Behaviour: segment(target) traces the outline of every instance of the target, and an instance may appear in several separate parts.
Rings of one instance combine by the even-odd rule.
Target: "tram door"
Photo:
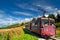
[[[40,25],[40,23],[38,19],[37,20],[32,22],[31,25],[31,30],[36,33],[39,33]]]
[[[38,18],[35,23],[37,29],[36,30],[37,33],[41,32],[40,31],[40,18]]]

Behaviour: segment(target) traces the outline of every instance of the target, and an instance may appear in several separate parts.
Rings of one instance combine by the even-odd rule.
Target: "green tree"
[[[60,22],[60,14],[57,14],[57,19],[56,17],[57,22]]]
[[[54,19],[56,19],[55,15],[53,14],[49,14],[49,16],[47,17]]]
[[[23,24],[25,23],[21,23],[21,26],[25,25]]]

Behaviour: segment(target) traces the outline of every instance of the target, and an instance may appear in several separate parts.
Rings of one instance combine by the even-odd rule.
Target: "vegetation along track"
[[[23,30],[22,29],[21,27],[16,27],[18,28],[14,28],[6,29],[0,29],[0,40],[11,40],[11,37],[21,34]]]

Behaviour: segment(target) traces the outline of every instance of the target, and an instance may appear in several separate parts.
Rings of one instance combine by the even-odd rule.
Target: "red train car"
[[[49,37],[47,36],[52,37],[54,38],[56,34],[55,24],[55,20],[50,18],[33,18],[33,20],[26,24],[26,29],[27,29],[36,33],[40,34],[42,36],[46,36]]]

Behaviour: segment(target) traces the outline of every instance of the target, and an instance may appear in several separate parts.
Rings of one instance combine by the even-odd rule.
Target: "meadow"
[[[0,29],[0,40],[38,40],[37,37],[32,35],[28,33],[20,27],[16,27],[18,28],[5,29]]]
[[[59,37],[60,37],[60,28],[56,28],[56,36]]]

